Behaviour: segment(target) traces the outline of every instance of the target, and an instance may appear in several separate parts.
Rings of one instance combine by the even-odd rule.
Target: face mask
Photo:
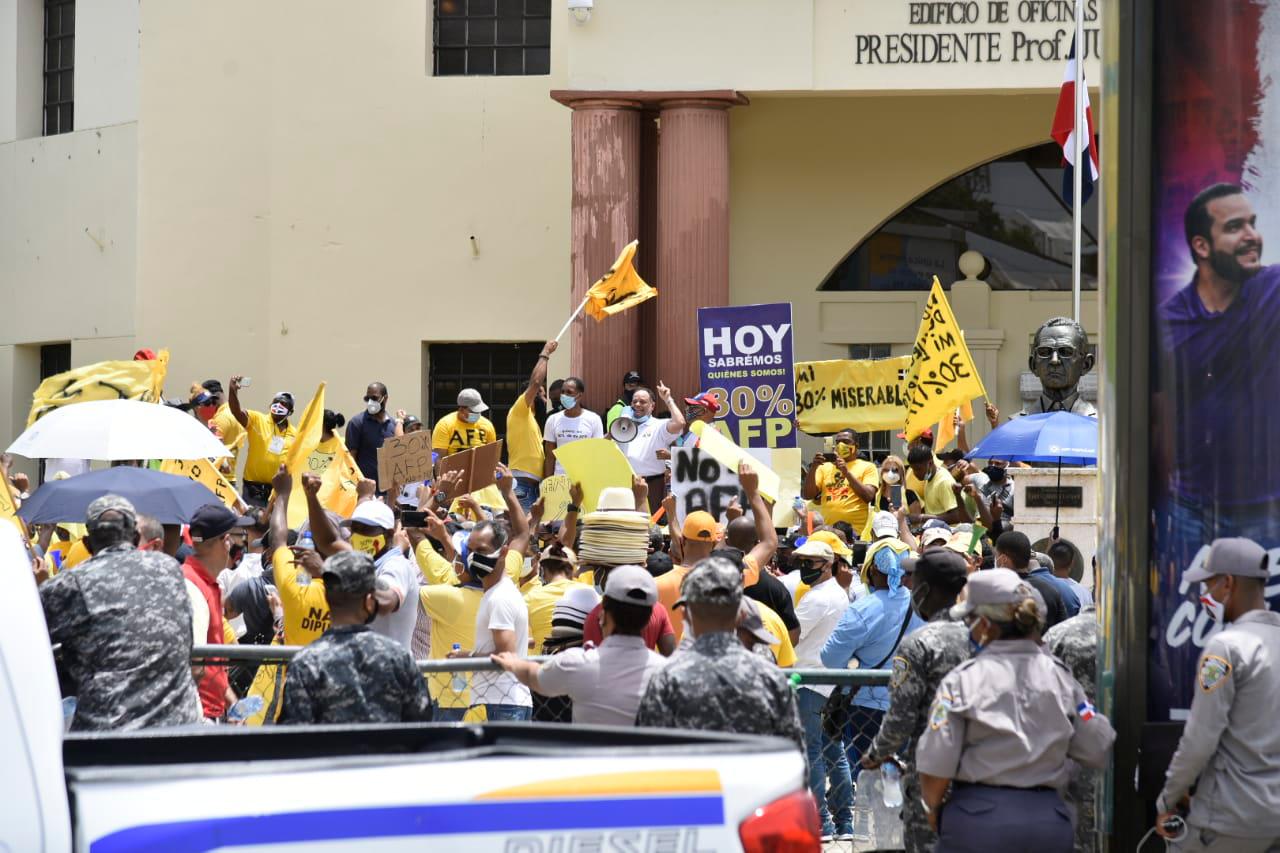
[[[628,407],[621,413],[621,417],[626,418],[635,422],[638,424],[642,424],[646,422],[650,419],[650,415],[640,415],[635,412],[633,408]]]
[[[207,421],[216,415],[218,407],[216,406],[201,406],[196,409],[200,418]]]
[[[823,575],[825,568],[822,564],[810,563],[803,563],[799,568],[801,582],[811,586],[815,585]]]
[[[480,414],[476,412],[470,412],[464,418],[465,422],[473,424],[478,422],[480,418]]]
[[[853,446],[844,442],[840,442],[836,444],[836,454],[843,459],[850,459],[855,455]]]
[[[988,465],[982,469],[992,483],[1003,483],[1006,473],[1004,467],[993,465]]]
[[[490,554],[484,554],[472,553],[468,555],[467,561],[468,573],[479,582],[483,580],[496,569],[501,551]]]
[[[969,641],[971,650],[974,655],[979,654],[985,647],[985,643],[980,642],[973,636],[973,630],[977,625],[976,621],[970,629]]]
[[[900,481],[900,476],[896,469],[889,469],[882,474],[881,478],[884,483],[888,485],[897,485]]]
[[[1225,619],[1225,603],[1217,601],[1209,592],[1207,583],[1200,583],[1200,602],[1210,615],[1216,625],[1221,625]]]
[[[366,401],[366,410],[369,415],[378,415],[382,410],[384,404],[380,401],[375,399]]]
[[[287,417],[289,413],[289,409],[285,404],[278,402],[273,402],[270,407],[269,410],[271,414],[277,417]]]
[[[922,612],[922,606],[928,596],[928,592],[929,588],[927,583],[918,583],[912,591],[910,601],[912,609],[920,618],[926,619]]]
[[[577,403],[577,398],[566,394],[561,394],[559,400],[561,407],[566,410],[570,410],[576,407]]]
[[[353,549],[367,554],[372,558],[379,554],[384,548],[386,543],[386,536],[370,536],[356,533],[352,533],[350,543]]]

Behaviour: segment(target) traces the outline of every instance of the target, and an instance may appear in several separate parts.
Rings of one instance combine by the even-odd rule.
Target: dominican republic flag
[[[1094,706],[1087,701],[1078,704],[1077,713],[1079,719],[1083,722],[1087,722],[1093,719],[1096,714],[1096,710]]]
[[[1074,38],[1072,44],[1052,125],[1051,138],[1063,149],[1063,197],[1069,205],[1073,203],[1074,140],[1075,126],[1075,85],[1077,56]],[[1086,80],[1083,95],[1084,109],[1088,131],[1081,150],[1089,166],[1081,175],[1082,203],[1087,202],[1093,191],[1093,184],[1099,179],[1098,149],[1094,121],[1091,110]]]

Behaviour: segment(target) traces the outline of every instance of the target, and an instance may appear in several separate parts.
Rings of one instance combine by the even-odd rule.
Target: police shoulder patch
[[[1218,656],[1206,654],[1201,661],[1199,671],[1199,685],[1202,692],[1209,693],[1221,686],[1230,674],[1232,668],[1230,662]]]
[[[910,665],[906,658],[899,656],[894,656],[890,684],[891,688],[897,688],[906,680],[910,673]]]
[[[949,712],[948,704],[940,697],[935,701],[930,714],[930,729],[937,731],[941,726],[946,725]]]

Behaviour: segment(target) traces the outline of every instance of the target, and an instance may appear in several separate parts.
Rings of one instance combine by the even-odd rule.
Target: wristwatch
[[[571,504],[566,505],[566,513],[578,513],[581,511],[581,507],[579,505]]]
[[[439,504],[443,505],[448,503],[448,495],[442,491],[437,491],[434,496],[434,500]]]

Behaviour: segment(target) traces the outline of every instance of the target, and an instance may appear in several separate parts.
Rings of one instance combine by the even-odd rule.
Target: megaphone
[[[633,440],[637,436],[639,429],[638,425],[634,420],[619,416],[613,422],[609,428],[610,437],[616,442],[625,444]]]

